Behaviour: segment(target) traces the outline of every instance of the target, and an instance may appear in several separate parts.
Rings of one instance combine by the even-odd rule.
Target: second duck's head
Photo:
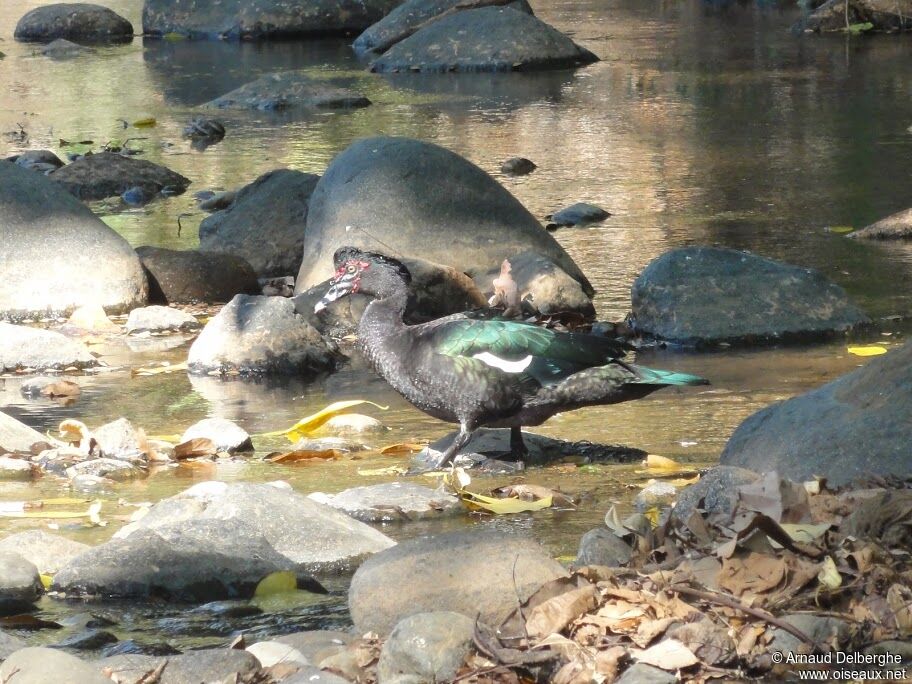
[[[359,293],[378,298],[383,298],[394,293],[404,291],[411,281],[411,275],[406,267],[400,261],[378,253],[366,251],[353,247],[341,247],[334,254],[334,264],[336,271],[329,283],[329,287],[324,295],[315,306],[315,313],[319,313],[333,301],[352,294]]]

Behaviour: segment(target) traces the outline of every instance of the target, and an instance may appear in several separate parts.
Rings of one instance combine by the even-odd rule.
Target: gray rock
[[[623,672],[621,677],[616,680],[616,684],[675,684],[679,681],[674,673],[668,672],[652,666],[640,663],[636,663]]]
[[[18,553],[11,551],[0,551],[0,596],[25,601],[35,601],[43,590],[38,570],[35,565]]]
[[[551,216],[551,223],[555,226],[582,226],[603,221],[612,215],[609,212],[595,205],[583,202],[579,202],[569,206],[557,212]]]
[[[0,452],[11,452],[29,453],[33,444],[40,443],[46,443],[47,438],[40,433],[8,415],[0,410]]]
[[[490,6],[467,10],[445,16],[427,25],[394,45],[370,65],[371,70],[377,72],[495,72],[520,70],[566,69],[598,61],[598,57],[588,50],[578,45],[561,32],[531,15],[509,7]]]
[[[357,55],[363,56],[367,53],[381,54],[395,44],[411,35],[424,25],[445,12],[450,13],[460,10],[459,5],[462,0],[406,0],[377,22],[372,25],[357,37],[352,46]],[[520,11],[532,14],[532,9],[525,0],[519,0],[508,5]]]
[[[117,458],[95,458],[74,464],[66,469],[66,476],[72,479],[82,476],[89,476],[117,481],[124,481],[131,480],[146,474],[143,470],[124,460]]]
[[[34,564],[41,573],[54,574],[71,559],[90,548],[88,545],[57,535],[48,533],[43,530],[30,530],[10,535],[0,540],[0,551],[15,552]]]
[[[192,38],[265,39],[283,39],[315,35],[348,34],[361,31],[380,19],[396,5],[396,0],[366,0],[359,2],[348,0],[317,0],[303,5],[296,0],[263,0],[254,5],[245,0],[186,0],[178,4],[170,0],[144,0],[142,21],[144,32],[156,36],[177,32]]]
[[[533,541],[518,536],[490,531],[449,533],[408,540],[371,557],[355,573],[349,589],[349,607],[356,629],[360,632],[374,631],[386,635],[402,618],[419,613],[438,611],[453,611],[490,624],[500,624],[515,607],[518,597],[523,602],[542,585],[555,578],[568,576],[566,570]]]
[[[93,457],[78,448],[66,446],[57,448],[47,449],[40,452],[37,457],[36,463],[45,473],[49,473],[61,476],[66,476],[66,470],[72,466],[92,459]]]
[[[371,104],[370,100],[359,93],[330,85],[321,80],[316,80],[295,72],[278,72],[261,77],[207,103],[202,107],[212,109],[249,109],[265,111],[283,111],[293,109],[348,109],[365,107]]]
[[[99,446],[103,455],[110,458],[144,462],[148,459],[148,452],[149,448],[146,442],[145,435],[139,431],[124,417],[104,425],[95,430],[92,434]]]
[[[377,252],[379,240],[399,257],[422,259],[446,265],[471,276],[499,268],[503,259],[525,250],[535,250],[555,263],[581,284],[588,296],[594,291],[573,260],[514,197],[482,170],[456,154],[435,145],[411,139],[378,137],[360,140],[335,157],[311,195],[305,238],[305,253],[295,286],[297,294],[332,277],[334,270],[332,259],[335,250],[348,244]],[[357,229],[366,228],[370,236]]]
[[[100,671],[108,667],[117,674],[122,682],[137,682],[145,675],[160,666],[162,662],[168,661],[157,684],[199,684],[203,682],[245,681],[252,678],[259,668],[259,663],[255,657],[241,650],[223,649],[205,649],[192,651],[178,655],[160,656],[132,654],[128,655],[118,655],[100,659],[93,664]],[[235,680],[235,674],[239,675]]]
[[[149,297],[151,301],[164,304],[185,303],[213,303],[230,301],[236,294],[258,294],[260,290],[256,275],[249,263],[236,255],[194,250],[174,250],[141,245],[136,250],[149,277],[150,288]]]
[[[93,50],[61,38],[59,38],[41,48],[41,54],[56,60],[67,59],[75,57],[93,52]],[[64,164],[54,165],[58,168]]]
[[[354,636],[346,632],[323,630],[298,632],[275,637],[275,641],[292,646],[305,656],[310,662],[319,664],[325,659],[342,651],[354,641]]]
[[[0,456],[0,481],[23,480],[30,480],[33,473],[33,467],[28,460],[5,456]]]
[[[109,313],[118,313],[146,303],[147,283],[137,256],[129,243],[101,221],[86,207],[57,184],[42,175],[13,164],[0,163],[0,227],[8,244],[16,244],[16,249],[0,250],[0,319],[14,320],[52,315],[67,315],[79,306],[88,303],[102,304]]]
[[[527,175],[533,172],[538,166],[529,159],[521,157],[514,157],[503,162],[500,168],[501,172],[505,174],[514,176]]]
[[[731,514],[739,500],[738,487],[755,482],[759,476],[756,472],[743,468],[720,465],[712,468],[701,476],[699,481],[682,489],[672,510],[672,517],[684,522],[703,500],[702,510],[709,514]]]
[[[371,416],[351,413],[334,415],[314,432],[318,435],[341,436],[353,436],[378,435],[386,432],[390,429],[379,420]]]
[[[293,374],[311,376],[332,369],[338,358],[335,345],[323,336],[303,317],[297,314],[292,300],[286,298],[238,295],[209,321],[189,350],[188,367],[192,373],[224,372],[235,369],[243,374]]]
[[[907,476],[912,466],[908,445],[912,439],[912,423],[908,420],[912,407],[912,342],[876,358],[861,368],[807,393],[763,409],[746,419],[735,431],[721,455],[721,464],[752,468],[762,472],[776,471],[782,476],[795,481],[803,481],[818,476],[826,477],[831,484],[840,485],[869,474]]]
[[[349,680],[327,671],[321,670],[315,667],[303,667],[289,677],[282,679],[280,684],[350,684]]]
[[[254,643],[245,649],[249,653],[255,656],[262,667],[267,668],[280,664],[285,665],[309,666],[311,664],[305,656],[292,646],[274,640],[267,640]]]
[[[48,167],[60,168],[65,163],[55,154],[49,150],[28,150],[7,158],[7,160],[27,169],[40,170],[44,171]],[[55,41],[44,48],[43,52],[58,43],[64,43],[73,44],[66,41]],[[88,49],[77,45],[76,47],[84,50]]]
[[[848,237],[855,239],[898,240],[912,238],[912,207],[886,217],[848,235]]]
[[[35,8],[24,15],[17,24],[14,35],[17,40],[26,41],[49,42],[55,39],[65,39],[73,41],[98,43],[113,42],[131,42],[134,32],[131,23],[108,8],[99,5],[86,3],[56,3]]]
[[[255,534],[269,543],[282,555],[313,572],[340,571],[354,567],[371,554],[393,546],[394,542],[380,532],[327,506],[316,503],[292,490],[286,485],[204,482],[155,504],[141,520],[121,529],[115,536],[126,539],[138,530],[154,530],[165,525],[192,527],[200,523],[212,520],[240,521],[255,527]]]
[[[189,313],[170,307],[157,305],[135,309],[130,312],[125,328],[128,333],[151,332],[184,331],[198,329],[202,326],[197,319]]]
[[[180,439],[180,443],[197,438],[206,438],[211,440],[218,451],[235,452],[253,451],[254,447],[250,436],[246,431],[231,421],[219,418],[207,418],[196,423],[186,430]]]
[[[140,188],[143,192],[153,196],[167,188],[171,194],[181,194],[189,186],[190,180],[179,174],[155,163],[110,152],[104,152],[85,156],[51,173],[48,178],[58,183],[71,194],[82,200],[97,200],[119,196],[133,188]]]
[[[264,174],[238,192],[233,202],[226,208],[204,219],[199,225],[200,249],[233,254],[247,260],[259,277],[278,276],[295,272],[300,265],[309,200],[319,176],[286,169],[277,169]]]
[[[795,25],[794,30],[813,32],[844,32],[847,24],[856,24],[871,23],[873,31],[892,33],[912,29],[912,0],[848,0],[829,0],[818,7]]]
[[[795,627],[816,643],[825,644],[844,644],[850,633],[849,626],[847,622],[838,618],[827,616],[821,616],[805,613],[798,613],[783,616],[782,619]],[[777,651],[784,654],[793,653],[805,653],[807,646],[794,635],[775,626],[771,631],[772,639],[769,645],[770,652]]]
[[[457,496],[447,492],[432,489],[410,482],[393,482],[347,489],[335,495],[328,496],[322,493],[310,494],[311,498],[337,509],[363,522],[379,522],[402,521],[456,514],[464,510]]]
[[[634,499],[634,505],[638,511],[643,512],[655,506],[666,507],[673,503],[678,491],[676,486],[668,482],[658,480],[648,484],[638,492]]]
[[[209,212],[217,212],[229,208],[235,200],[237,195],[237,191],[220,191],[216,192],[208,191],[204,191],[196,194],[200,209]],[[202,238],[202,222],[200,228]]]
[[[590,565],[600,565],[612,567],[625,566],[632,556],[633,550],[624,540],[615,535],[612,531],[605,527],[599,527],[588,531],[581,538],[575,565],[579,567]]]
[[[12,653],[0,666],[0,680],[18,684],[111,684],[111,679],[103,675],[97,667],[61,650],[41,647],[27,647]]]
[[[65,638],[52,646],[55,648],[63,648],[75,650],[97,650],[111,644],[117,643],[118,639],[114,634],[108,631],[100,629],[88,629]]]
[[[474,619],[458,613],[441,611],[416,614],[405,618],[396,625],[383,646],[377,667],[378,681],[382,683],[397,681],[399,677],[413,678],[425,682],[438,682],[451,680],[473,650]]]
[[[815,271],[734,250],[710,247],[686,247],[667,252],[650,263],[634,283],[632,290],[632,309],[636,330],[644,334],[686,345],[704,345],[725,342],[760,342],[787,339],[812,339],[838,332],[843,332],[871,321],[866,314],[850,301],[844,290]]]
[[[54,331],[0,322],[0,371],[4,372],[27,368],[33,370],[64,369],[69,367],[86,368],[97,365],[97,360],[91,354],[83,343],[71,339]]]
[[[0,662],[6,659],[14,652],[27,647],[27,643],[21,639],[0,629]]]

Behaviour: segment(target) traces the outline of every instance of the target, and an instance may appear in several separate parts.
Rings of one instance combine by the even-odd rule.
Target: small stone
[[[21,532],[10,535],[0,540],[0,551],[15,552],[34,564],[41,573],[54,574],[71,559],[90,548],[88,545],[38,529]]]
[[[225,419],[217,418],[209,418],[198,422],[186,430],[180,439],[181,443],[197,438],[206,438],[211,440],[215,446],[217,451],[222,451],[231,453],[253,451],[254,447],[250,435],[234,423]]]
[[[379,682],[390,682],[400,677],[407,678],[415,677],[414,681],[435,682],[451,680],[473,649],[473,636],[475,629],[475,620],[459,613],[447,612],[431,612],[409,616],[398,623],[383,646],[377,668]]]
[[[189,313],[167,306],[154,305],[137,309],[130,312],[126,325],[127,333],[178,331],[186,331],[198,329],[202,326],[197,319]]]
[[[53,645],[54,648],[65,648],[77,650],[96,650],[118,641],[117,637],[110,632],[99,629],[90,629],[71,636]]]
[[[318,434],[326,434],[336,436],[342,436],[356,434],[375,433],[383,433],[390,429],[374,417],[360,414],[340,414],[332,417],[318,429]]]
[[[555,213],[551,218],[551,225],[556,227],[563,226],[581,226],[603,221],[612,215],[600,207],[589,203],[580,202],[565,208]]]
[[[19,554],[9,551],[0,551],[0,596],[27,601],[35,601],[43,590],[37,567]]]
[[[616,684],[677,684],[678,680],[674,673],[667,672],[655,667],[641,663],[636,663],[623,672],[620,678],[616,680]]]
[[[97,365],[97,361],[84,344],[70,339],[58,332],[0,322],[0,372],[23,370],[65,369],[70,367],[85,368]]]
[[[67,477],[73,479],[79,476],[92,476],[98,478],[106,478],[110,480],[121,481],[131,480],[143,474],[140,470],[124,460],[107,458],[97,458],[78,463],[65,469]]]
[[[638,511],[643,512],[651,508],[658,506],[667,506],[673,503],[678,489],[670,483],[659,480],[648,484],[635,496],[634,503]]]
[[[599,565],[613,567],[623,566],[631,559],[633,551],[627,543],[605,527],[599,527],[589,531],[581,538],[575,566],[579,567],[590,565]]]
[[[0,481],[17,480],[30,480],[32,476],[33,466],[28,460],[6,456],[0,456]]]
[[[458,497],[450,493],[432,489],[410,482],[395,482],[352,488],[331,496],[315,492],[309,497],[338,509],[363,522],[400,522],[431,517],[456,514],[464,510]]]
[[[535,163],[528,159],[520,157],[516,157],[506,160],[501,166],[501,172],[508,175],[526,175],[531,173],[538,167]]]
[[[124,191],[120,196],[124,203],[133,206],[142,206],[148,203],[157,195],[148,189],[138,186],[133,186]]]
[[[311,664],[306,657],[293,647],[287,644],[274,641],[262,641],[254,644],[246,648],[247,652],[255,656],[260,663],[262,667],[271,667],[278,664],[297,664],[302,666],[306,666]]]
[[[105,457],[143,462],[148,459],[147,453],[149,448],[145,440],[144,432],[133,427],[131,423],[124,417],[96,429],[92,434]]]

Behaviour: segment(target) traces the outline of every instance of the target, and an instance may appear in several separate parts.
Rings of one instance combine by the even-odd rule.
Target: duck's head
[[[366,251],[353,247],[341,247],[334,254],[335,273],[324,296],[315,305],[315,313],[322,311],[330,303],[348,295],[359,293],[378,298],[382,298],[404,290],[411,281],[411,275],[406,267],[400,261],[378,253]]]

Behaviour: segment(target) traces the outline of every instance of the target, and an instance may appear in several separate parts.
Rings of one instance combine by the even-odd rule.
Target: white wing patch
[[[486,364],[504,371],[508,373],[521,373],[528,367],[533,359],[533,355],[528,355],[523,359],[512,361],[498,357],[489,352],[482,352],[474,355],[474,358],[480,360]]]

